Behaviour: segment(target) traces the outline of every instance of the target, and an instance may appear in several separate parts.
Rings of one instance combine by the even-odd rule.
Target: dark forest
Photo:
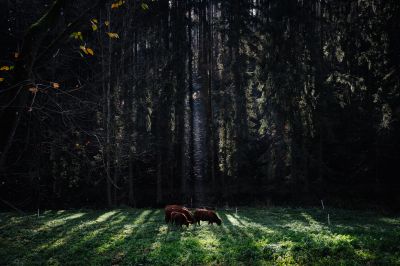
[[[128,211],[145,208],[156,217],[160,207],[170,204],[180,204],[190,208],[204,207],[221,210],[222,223],[233,220],[228,212],[233,210],[239,220],[240,208],[271,208],[283,217],[286,212],[277,206],[317,208],[319,217],[331,225],[331,219],[325,208],[368,210],[390,213],[400,211],[399,165],[400,157],[400,0],[230,0],[118,0],[112,1],[22,0],[0,0],[0,210],[20,215],[34,211],[37,217],[60,210],[91,209],[91,216],[104,209]],[[167,263],[231,265],[227,256],[218,261],[189,257],[189,261],[179,260]],[[399,260],[384,261],[377,254],[374,259],[354,260],[363,264],[400,264]],[[393,254],[400,254],[394,243],[386,245]],[[132,264],[163,264],[163,261],[140,261]],[[303,265],[308,263],[294,256],[294,264]],[[256,219],[256,211],[248,210],[250,219]],[[236,261],[247,262],[247,258],[238,257]],[[99,260],[98,265],[113,263]]]
[[[313,204],[325,199],[337,204],[377,204],[395,207],[400,204],[397,165],[400,161],[400,98],[399,94],[400,24],[398,1],[252,1],[156,1],[82,2],[5,1],[1,10],[1,159],[1,199],[20,208],[46,208],[92,206],[153,206],[173,202],[212,205],[266,203],[296,203]]]

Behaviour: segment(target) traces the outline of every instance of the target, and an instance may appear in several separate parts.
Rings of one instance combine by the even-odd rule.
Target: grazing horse
[[[181,227],[183,226],[181,225],[186,225],[187,227],[189,226],[189,222],[185,214],[184,214],[180,212],[172,212],[171,215],[171,221],[172,223]]]
[[[195,219],[193,216],[193,215],[187,208],[180,205],[167,205],[164,210],[165,210],[165,222],[168,223],[171,221],[171,213],[174,212],[179,212],[184,214],[190,224],[194,224],[195,223]]]
[[[218,224],[219,225],[221,225],[222,221],[217,215],[214,211],[205,209],[196,209],[194,213],[195,220],[196,220],[199,225],[200,225],[200,221],[208,221],[208,224],[213,224],[214,222]]]

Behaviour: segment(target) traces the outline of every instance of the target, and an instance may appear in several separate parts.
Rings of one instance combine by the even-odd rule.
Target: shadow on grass
[[[400,245],[396,244],[396,238],[392,235],[400,233],[393,228],[385,231],[386,224],[379,223],[380,218],[367,216],[358,223],[360,217],[354,217],[348,222],[330,226],[326,225],[326,213],[318,210],[307,211],[300,209],[298,210],[289,210],[287,214],[281,212],[285,210],[278,211],[258,210],[247,212],[243,214],[225,214],[226,219],[237,231],[244,230],[251,239],[256,242],[255,247],[263,247],[258,251],[261,251],[263,259],[286,264],[298,263],[303,264],[354,264],[364,265],[369,263],[376,264],[388,264],[392,265],[399,263],[398,256],[400,249]],[[348,219],[342,212],[336,217]],[[364,228],[375,228],[374,233]],[[390,222],[396,222],[396,218]]]
[[[20,220],[17,227],[13,221],[9,221],[2,229],[11,229],[0,233],[1,240],[6,242],[4,250],[7,250],[7,254],[1,254],[0,265],[21,264],[72,264],[89,262],[92,263],[97,261],[97,257],[102,263],[102,246],[111,242],[111,237],[115,234],[127,223],[128,215],[134,218],[142,212],[122,212],[118,210],[108,212],[92,212],[64,213],[57,215],[53,213],[47,213],[40,218],[28,216],[18,217]]]
[[[377,224],[381,217],[357,223],[357,219],[345,220],[340,223],[336,219],[334,225],[326,226],[325,213],[316,210],[290,209],[245,209],[237,213],[225,211],[218,212],[223,221],[223,226],[205,224],[181,228],[164,224],[162,210],[119,209],[107,211],[48,212],[39,219],[33,215],[23,216],[1,215],[0,234],[0,265],[31,264],[63,265],[68,264],[83,265],[177,265],[188,264],[192,265],[279,264],[321,264],[325,265],[348,264],[395,264],[399,253],[399,246],[392,235],[400,232],[393,227],[399,221],[395,218],[388,223]],[[370,224],[382,231],[373,232],[365,227]]]
[[[113,255],[116,248],[140,226],[148,220],[147,216],[154,212],[146,210],[142,211],[137,210],[133,211],[109,211],[101,215],[94,220],[89,220],[84,222],[73,228],[66,228],[66,235],[57,241],[62,242],[52,246],[44,250],[44,257],[48,257],[52,255],[53,260],[63,264],[66,262],[71,263],[75,257],[76,259],[75,263],[84,264],[110,264],[115,260],[119,260],[122,255],[118,254]],[[69,261],[65,261],[65,257],[70,258]]]

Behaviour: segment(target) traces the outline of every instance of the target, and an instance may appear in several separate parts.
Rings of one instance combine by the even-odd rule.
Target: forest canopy
[[[0,15],[0,208],[53,208],[121,206],[159,206],[173,202],[196,205],[297,204],[319,204],[321,199],[338,206],[363,206],[371,204],[394,208],[400,206],[397,166],[400,161],[400,2],[396,0],[230,0],[163,0],[77,1],[55,0],[10,1],[2,0]]]

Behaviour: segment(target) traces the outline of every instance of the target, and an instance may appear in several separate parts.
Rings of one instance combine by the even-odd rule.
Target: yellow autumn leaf
[[[36,94],[38,92],[38,88],[36,87],[32,87],[28,89],[31,93]]]
[[[106,24],[104,25],[108,27],[110,23],[108,22],[110,21],[105,21],[104,24]]]
[[[108,32],[107,31],[108,36],[113,39],[115,39],[119,38],[119,37],[118,33]]]
[[[59,83],[53,82],[51,82],[51,86],[56,89],[58,89],[60,87]]]
[[[149,7],[146,3],[142,3],[141,6],[142,9],[144,10],[148,10],[149,8]]]
[[[71,38],[72,36],[73,38],[83,40],[83,37],[81,32],[80,31],[78,32],[74,32],[71,34]]]
[[[91,24],[92,30],[95,31],[98,29],[97,24],[98,23],[97,19],[92,19],[90,20]]]
[[[82,46],[80,46],[80,48],[87,56],[88,53],[86,47]]]
[[[118,8],[124,4],[126,2],[121,0],[120,1],[113,3],[112,2],[111,8],[113,9]]]
[[[90,48],[86,48],[87,53],[93,56],[94,55],[94,51]]]
[[[4,78],[2,77],[0,77],[0,82],[3,82],[4,80]]]
[[[0,71],[9,71],[10,69],[10,67],[8,66],[2,66],[1,68],[0,66]]]

